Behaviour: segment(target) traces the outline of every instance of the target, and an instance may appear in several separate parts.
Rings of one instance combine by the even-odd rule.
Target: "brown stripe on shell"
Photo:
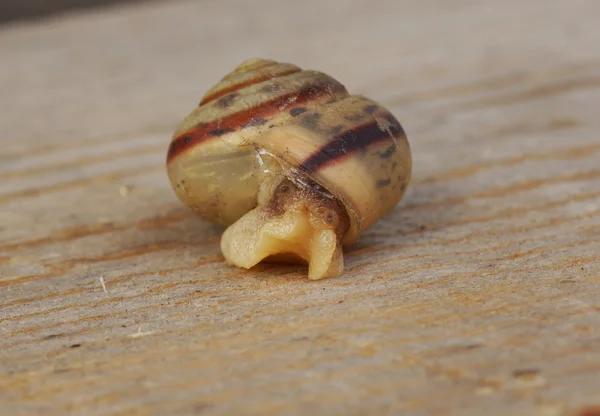
[[[272,60],[259,59],[251,59],[244,62],[236,67],[233,71],[226,75],[223,79],[225,80],[234,77],[240,73],[252,71],[265,68],[271,66],[285,64]]]
[[[299,167],[302,170],[309,173],[314,172],[325,167],[338,162],[351,155],[357,152],[364,152],[369,145],[383,141],[397,139],[405,136],[404,130],[396,118],[387,111],[369,122],[356,126],[337,135],[306,159]],[[382,119],[388,125],[384,127],[382,124]]]
[[[345,87],[334,79],[327,77],[319,78],[301,86],[298,90],[281,95],[260,103],[254,106],[215,120],[200,124],[182,133],[171,141],[167,155],[167,163],[186,150],[208,140],[226,133],[230,133],[253,125],[252,120],[260,120],[261,125],[278,114],[282,108],[287,106],[292,108],[305,106],[317,102],[326,102],[333,96],[339,94],[347,94]]]
[[[292,74],[301,71],[299,68],[291,68],[284,71],[257,73],[257,76],[249,79],[243,80],[241,82],[228,85],[224,88],[213,92],[205,96],[199,104],[201,106],[207,103],[243,88],[263,82],[274,78]]]

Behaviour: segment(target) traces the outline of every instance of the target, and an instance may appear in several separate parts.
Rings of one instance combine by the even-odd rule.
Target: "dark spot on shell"
[[[387,148],[384,152],[380,153],[378,153],[380,158],[385,159],[389,158],[396,150],[396,146],[397,145],[393,144]]]
[[[280,191],[283,193],[285,193],[289,191],[289,186],[287,185],[281,185],[280,187]]]
[[[377,105],[372,105],[374,104],[364,107],[364,109],[365,113],[369,114],[373,114],[376,110],[377,109]]]
[[[334,218],[333,213],[332,215],[331,213],[327,215],[326,219],[327,223],[331,224],[333,222]]]
[[[341,133],[341,132],[344,128],[344,126],[342,125],[337,125],[332,128],[331,127],[330,133],[333,134],[337,134]]]
[[[348,115],[344,116],[345,119],[349,121],[361,121],[359,120],[363,119],[363,114],[359,113],[354,113],[356,114]]]
[[[259,126],[264,124],[268,121],[267,120],[261,117],[257,117],[259,118],[254,118],[249,121],[242,126],[243,128],[255,126]]]
[[[227,108],[232,104],[239,95],[238,91],[233,93],[229,94],[219,99],[217,103],[220,107]]]
[[[377,180],[376,185],[377,188],[380,188],[388,186],[391,182],[391,179],[389,178],[385,179],[383,179]]]
[[[281,85],[276,83],[272,84],[269,84],[264,86],[261,90],[264,92],[270,93],[273,92],[277,92],[281,90]]]
[[[70,348],[77,348],[81,347],[81,344],[77,343],[78,344],[74,344],[70,345]]]
[[[211,131],[210,132],[209,130],[208,135],[217,137],[229,133],[236,131],[233,129],[216,129]]]
[[[319,118],[320,120],[321,114],[317,112],[308,115],[302,118],[301,123],[305,126],[310,128],[314,128],[318,122]]]
[[[298,107],[290,110],[289,112],[291,116],[295,117],[307,111],[307,109],[303,107]]]
[[[183,140],[184,143],[186,144],[190,144],[192,141],[192,137],[190,136],[186,136]]]

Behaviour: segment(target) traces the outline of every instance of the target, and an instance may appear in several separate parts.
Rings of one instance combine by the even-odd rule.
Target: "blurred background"
[[[152,1],[154,0],[4,0],[0,2],[0,24],[16,22],[55,16],[61,14],[81,10],[91,10],[99,8],[107,8],[112,6],[116,6],[128,3],[139,3]]]

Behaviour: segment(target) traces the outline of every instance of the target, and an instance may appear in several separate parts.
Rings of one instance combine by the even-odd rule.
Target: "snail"
[[[300,262],[308,265],[308,278],[313,280],[340,276],[344,269],[343,250],[357,242],[361,233],[388,213],[403,197],[411,177],[412,161],[410,147],[403,129],[397,119],[380,104],[360,95],[350,95],[342,84],[324,73],[273,60],[251,59],[242,63],[208,90],[197,107],[187,115],[175,129],[167,153],[167,171],[170,183],[180,201],[201,217],[225,228],[219,245],[227,264],[248,269],[263,261]]]

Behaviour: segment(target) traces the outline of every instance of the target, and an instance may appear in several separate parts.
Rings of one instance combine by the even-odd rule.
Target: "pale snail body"
[[[385,107],[362,96],[349,95],[344,86],[323,73],[301,69],[294,65],[258,59],[244,62],[207,92],[199,106],[186,117],[174,132],[167,158],[167,168],[170,181],[179,199],[203,218],[226,227],[221,242],[222,252],[229,263],[248,268],[267,258],[299,258],[309,263],[309,279],[339,276],[343,270],[342,247],[355,243],[362,232],[390,211],[403,197],[411,177],[412,162],[410,147],[400,123]]]

